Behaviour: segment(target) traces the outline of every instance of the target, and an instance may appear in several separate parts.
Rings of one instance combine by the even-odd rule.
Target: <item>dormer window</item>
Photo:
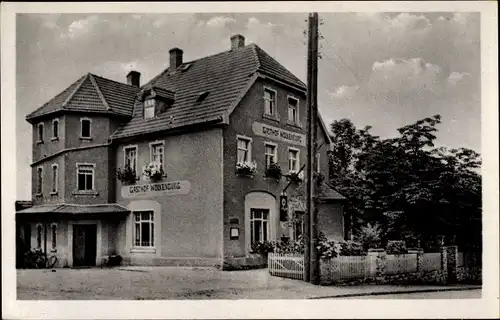
[[[150,119],[155,117],[155,111],[156,101],[153,99],[149,99],[144,101],[144,118],[146,119]]]

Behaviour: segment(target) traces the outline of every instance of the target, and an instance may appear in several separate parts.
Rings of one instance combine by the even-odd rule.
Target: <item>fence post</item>
[[[442,275],[441,283],[442,282],[446,283],[448,279],[448,270],[447,266],[448,262],[447,255],[447,247],[440,247],[440,259],[441,257],[440,263]]]
[[[377,261],[378,253],[376,250],[370,249],[369,249],[367,254],[368,264],[368,271],[367,273],[368,277],[376,277],[377,275]]]
[[[377,252],[376,265],[376,276],[379,277],[383,277],[385,274],[387,263],[386,258],[387,254],[385,250],[383,251],[381,251]]]
[[[416,249],[416,268],[417,273],[422,273],[423,271],[423,265],[424,253],[423,249],[419,248],[420,249]]]
[[[458,247],[456,246],[448,246],[447,249],[447,282],[452,283],[456,282],[457,278],[458,255]]]

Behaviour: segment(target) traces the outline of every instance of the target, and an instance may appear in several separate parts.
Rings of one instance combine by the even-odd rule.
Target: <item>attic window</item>
[[[201,103],[202,101],[206,99],[210,92],[206,91],[206,92],[201,93],[197,99],[196,101],[197,103]]]
[[[192,63],[189,63],[182,65],[180,68],[182,72],[186,71],[190,68],[191,64]]]
[[[153,99],[149,99],[144,102],[144,118],[146,119],[150,119],[155,117],[155,109],[156,101]]]

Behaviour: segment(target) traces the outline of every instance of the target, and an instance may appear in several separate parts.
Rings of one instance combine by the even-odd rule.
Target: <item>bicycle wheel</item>
[[[36,264],[35,262],[36,268],[40,269],[41,268],[45,268],[46,266],[46,260],[44,256],[43,255],[39,256],[36,260]]]
[[[48,268],[55,268],[53,267],[57,264],[58,260],[57,256],[54,255],[52,256],[48,259]]]

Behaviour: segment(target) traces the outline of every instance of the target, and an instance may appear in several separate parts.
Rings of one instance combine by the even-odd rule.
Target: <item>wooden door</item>
[[[96,229],[96,225],[73,225],[73,266],[95,266],[96,264],[97,235]]]

